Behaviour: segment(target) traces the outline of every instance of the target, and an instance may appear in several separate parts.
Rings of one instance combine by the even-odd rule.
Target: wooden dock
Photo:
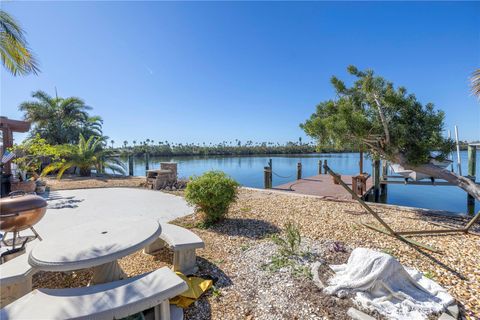
[[[300,194],[313,195],[330,199],[345,200],[352,200],[352,195],[347,192],[341,185],[334,183],[331,175],[327,174],[322,174],[297,180],[273,187],[272,189]],[[352,186],[352,175],[342,175],[342,181],[350,187]],[[369,193],[373,186],[371,177],[367,181],[367,185],[366,192],[360,197],[362,197]]]

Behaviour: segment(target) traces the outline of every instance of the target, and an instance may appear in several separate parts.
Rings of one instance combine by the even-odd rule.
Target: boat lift
[[[359,202],[362,207],[376,219],[385,229],[366,223],[361,223],[366,227],[378,232],[394,237],[403,242],[423,248],[433,252],[439,252],[437,249],[408,238],[408,237],[413,236],[440,234],[460,233],[476,235],[479,236],[480,234],[470,231],[471,227],[480,219],[480,211],[462,228],[454,227],[436,223],[432,223],[432,224],[443,227],[445,229],[427,230],[420,230],[398,231],[393,230],[376,212],[349,187],[344,183],[339,175],[332,170],[325,163],[324,169],[344,188],[351,194],[353,199]]]

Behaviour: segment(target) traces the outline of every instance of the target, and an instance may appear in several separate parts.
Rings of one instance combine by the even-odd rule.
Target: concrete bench
[[[168,268],[164,267],[155,271],[131,278],[88,287],[60,289],[37,289],[19,299],[0,310],[0,320],[17,319],[118,319],[129,316],[153,307],[156,320],[183,319],[183,310],[171,308],[168,300],[186,291],[188,287],[184,281]]]
[[[32,291],[32,277],[35,273],[37,271],[28,264],[28,257],[31,250],[37,240],[27,244],[25,252],[17,257],[2,264],[0,264],[0,307],[3,307]]]
[[[195,273],[198,269],[196,265],[196,255],[195,251],[196,249],[205,247],[203,240],[194,233],[184,228],[174,225],[166,223],[161,223],[162,231],[160,238],[145,248],[144,253],[149,254],[153,254],[166,245],[174,251],[173,264],[173,271],[179,271],[186,275]]]

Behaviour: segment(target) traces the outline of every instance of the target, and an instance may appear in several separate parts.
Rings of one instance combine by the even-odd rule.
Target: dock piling
[[[379,201],[380,187],[380,160],[377,159],[373,161],[373,178],[374,186],[373,190],[374,194],[374,201],[377,202]]]
[[[265,166],[264,169],[264,187],[265,189],[269,189],[272,188],[272,174],[271,167],[269,166]]]
[[[128,157],[128,164],[129,172],[129,176],[133,176],[134,174],[134,164],[133,155],[129,154]]]
[[[322,173],[322,160],[319,160],[318,163],[318,175],[321,175]]]
[[[382,160],[382,181],[388,180],[387,175],[388,177],[388,161],[386,160]],[[386,195],[387,189],[387,184],[381,184],[380,189],[381,187],[381,195]]]
[[[302,177],[302,165],[300,161],[297,165],[297,180],[300,180]]]
[[[324,163],[324,174],[325,174],[329,173],[327,171],[327,160],[325,159],[323,163]]]
[[[149,154],[147,151],[145,154],[145,167],[146,171],[149,170]]]
[[[472,145],[468,145],[468,178],[475,182],[476,178],[476,146]],[[474,212],[475,202],[475,198],[469,194],[467,192],[467,208],[469,212],[473,214]]]

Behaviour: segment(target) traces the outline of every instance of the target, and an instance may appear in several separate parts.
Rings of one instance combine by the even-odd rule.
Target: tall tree
[[[32,135],[38,134],[50,144],[60,144],[71,143],[76,144],[79,140],[79,135],[82,134],[86,137],[95,136],[102,136],[102,119],[98,116],[90,116],[87,112],[93,108],[86,105],[82,99],[75,97],[62,98],[58,97],[53,97],[42,91],[37,91],[31,94],[35,101],[24,102],[18,108],[25,113],[25,119],[31,122],[34,126],[32,131]]]
[[[436,159],[445,159],[453,147],[453,142],[449,139],[443,137],[442,132],[444,128],[444,112],[435,110],[433,104],[422,105],[413,94],[407,94],[407,90],[402,87],[395,88],[393,84],[374,74],[372,70],[360,71],[355,66],[350,66],[347,71],[356,78],[351,88],[336,77],[332,77],[331,82],[336,92],[336,98],[322,102],[318,105],[315,113],[304,123],[300,125],[309,136],[316,138],[321,145],[332,145],[345,147],[363,145],[374,157],[381,158],[401,165],[407,169],[413,170],[437,178],[443,179],[459,186],[477,199],[480,199],[480,187],[469,179],[444,169],[431,163],[432,151],[437,151]]]
[[[38,62],[28,46],[28,43],[25,37],[25,32],[14,18],[4,11],[0,9],[0,54],[3,66],[11,73],[14,75],[26,75],[31,73],[36,74],[39,72]]]

